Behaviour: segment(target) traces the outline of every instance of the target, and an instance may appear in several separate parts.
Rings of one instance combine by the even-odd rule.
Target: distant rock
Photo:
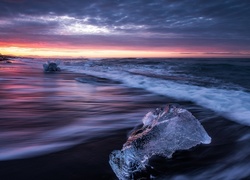
[[[10,56],[2,55],[0,52],[0,61],[5,61],[9,60]]]
[[[47,72],[52,72],[61,71],[61,69],[57,66],[61,63],[57,62],[53,62],[47,61],[47,63],[45,64],[43,64],[44,71]]]
[[[109,162],[114,172],[118,178],[122,180],[131,179],[137,179],[138,174],[146,172],[149,160],[152,156],[157,155],[167,158],[171,158],[174,152],[178,150],[186,150],[191,148],[199,144],[208,144],[212,141],[210,137],[205,130],[198,120],[187,110],[182,108],[177,105],[169,104],[163,108],[157,108],[155,111],[147,113],[143,119],[143,124],[142,128],[131,133],[131,134],[121,150],[117,150],[113,151],[110,155]]]

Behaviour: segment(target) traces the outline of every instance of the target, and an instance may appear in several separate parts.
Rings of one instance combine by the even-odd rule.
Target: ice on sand
[[[142,128],[131,133],[131,134],[121,150],[114,150],[110,155],[109,162],[112,168],[116,175],[120,179],[135,179],[135,174],[145,171],[148,164],[148,160],[154,155],[158,155],[162,156],[166,158],[171,158],[174,152],[178,150],[186,150],[191,148],[199,144],[208,144],[211,142],[211,138],[197,119],[187,110],[182,108],[175,104],[169,104],[162,108],[157,108],[155,111],[147,113],[143,119],[143,124],[144,124]]]

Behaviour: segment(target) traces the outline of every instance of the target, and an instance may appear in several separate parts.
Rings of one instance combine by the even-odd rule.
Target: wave
[[[250,126],[250,93],[240,90],[222,89],[214,87],[207,87],[195,85],[180,83],[170,80],[162,79],[140,75],[132,74],[128,72],[124,71],[120,71],[112,70],[111,68],[103,70],[95,71],[84,69],[81,67],[75,67],[75,71],[98,77],[105,78],[121,82],[122,83],[127,86],[135,88],[140,88],[144,89],[153,93],[175,98],[174,99],[191,101],[201,106],[212,110],[222,116],[230,119],[239,123]]]
[[[164,72],[160,69],[156,75],[147,73],[153,68],[156,69],[161,66],[153,67],[146,67],[146,73],[144,67],[141,68],[145,74],[134,73],[136,65],[125,64],[125,67],[119,66],[119,63],[112,65],[103,65],[103,62],[97,62],[89,61],[85,62],[79,61],[74,61],[67,64],[61,63],[62,69],[87,74],[93,76],[82,82],[88,84],[95,81],[100,84],[107,84],[119,82],[126,86],[136,88],[141,88],[153,93],[175,98],[174,99],[191,101],[199,105],[212,110],[225,117],[242,124],[250,126],[250,93],[240,90],[226,89],[211,87],[198,86],[191,84],[181,83],[175,79],[162,78],[160,75]],[[124,115],[119,112],[121,119],[117,120],[117,114],[112,115],[113,109],[104,110],[112,114],[100,113],[101,117],[90,113],[88,118],[80,119],[71,123],[66,126],[52,126],[51,130],[37,129],[31,129],[27,132],[20,130],[16,132],[9,129],[5,132],[4,129],[0,132],[1,142],[2,146],[0,150],[0,160],[19,159],[26,158],[49,153],[65,149],[78,144],[86,142],[92,138],[102,137],[108,135],[116,130],[127,128],[131,128],[134,124],[134,120],[137,113],[128,118],[128,114]],[[32,67],[38,67],[42,69],[43,61],[37,61],[29,60],[21,60],[22,62],[27,63]],[[167,69],[164,75],[168,74],[174,67]],[[100,111],[100,107],[96,107],[93,111]],[[66,91],[76,91],[76,89],[70,89]],[[65,96],[66,100],[73,97]],[[75,79],[81,82],[80,77]],[[132,101],[137,101],[134,96]],[[116,121],[110,121],[110,119],[116,119]],[[34,91],[39,90],[39,88],[32,90]],[[153,78],[151,74],[155,75]],[[83,89],[77,89],[80,91]]]
[[[16,159],[20,159],[34,157],[39,155],[43,155],[54,152],[66,149],[78,144],[85,143],[92,139],[111,135],[114,130],[126,128],[131,126],[131,122],[126,122],[122,120],[119,125],[119,122],[109,122],[113,124],[104,126],[101,122],[105,121],[106,123],[106,118],[100,118],[97,120],[83,118],[78,120],[80,121],[62,127],[56,128],[46,131],[39,129],[40,130],[31,129],[28,131],[23,131],[21,130],[17,131],[13,131],[9,130],[0,132],[1,142],[2,146],[0,149],[0,161]]]
[[[242,124],[250,126],[250,93],[243,88],[233,87],[236,84],[226,83],[217,79],[213,79],[208,81],[208,77],[204,76],[202,78],[197,76],[199,81],[204,81],[204,84],[200,83],[196,85],[195,80],[187,71],[183,74],[183,69],[192,67],[185,62],[181,63],[167,62],[162,62],[149,63],[153,61],[139,61],[135,63],[134,60],[119,60],[115,59],[105,60],[90,60],[81,60],[63,61],[60,66],[64,69],[71,71],[83,73],[96,77],[109,79],[118,82],[120,82],[127,86],[137,88],[141,88],[156,94],[172,97],[179,100],[184,100],[191,101],[201,106],[212,110],[220,115]],[[210,81],[214,82],[217,86],[207,87],[205,85],[206,83],[210,83]],[[34,62],[34,60],[27,59],[21,61]],[[37,60],[38,64],[41,65],[42,63],[40,59]],[[161,73],[165,77],[167,76],[171,78],[161,78]],[[75,79],[81,82],[85,80],[77,78]],[[221,64],[220,69],[224,67],[224,64]],[[177,73],[181,73],[179,78]],[[209,66],[210,72],[212,67]],[[229,67],[232,68],[230,63]],[[153,73],[156,76],[152,76]]]

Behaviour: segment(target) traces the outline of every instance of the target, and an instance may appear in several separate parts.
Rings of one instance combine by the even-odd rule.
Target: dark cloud
[[[56,42],[62,38],[70,44],[83,44],[82,42],[93,44],[104,44],[112,46],[124,45],[137,47],[142,46],[162,47],[177,46],[206,46],[210,45],[227,47],[239,49],[250,50],[250,1],[246,0],[219,0],[215,1],[193,0],[184,0],[180,1],[170,0],[159,0],[155,1],[147,0],[129,0],[125,1],[117,0],[95,0],[97,1],[89,0],[45,0],[41,1],[35,0],[5,0],[0,2],[1,11],[0,12],[0,36],[11,37],[24,38],[30,42],[35,35],[36,40]],[[66,35],[55,34],[54,30],[61,28],[59,20],[49,20],[38,18],[48,16],[65,16],[74,18],[80,21],[86,19],[87,24],[100,27],[104,27],[112,31],[121,33],[120,35],[104,34],[92,35],[84,34],[76,36],[68,34]],[[34,17],[31,21],[24,19]]]

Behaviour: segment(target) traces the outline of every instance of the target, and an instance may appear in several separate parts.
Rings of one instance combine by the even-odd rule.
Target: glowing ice
[[[147,113],[143,120],[144,124],[142,128],[131,133],[127,141],[123,146],[122,150],[116,150],[111,153],[109,162],[112,168],[116,175],[120,179],[135,179],[135,174],[145,171],[149,159],[154,155],[159,155],[167,158],[171,158],[173,153],[178,150],[185,150],[195,146],[199,144],[209,144],[211,141],[211,139],[198,120],[188,111],[173,104],[169,104],[163,108],[158,108],[153,112]]]

